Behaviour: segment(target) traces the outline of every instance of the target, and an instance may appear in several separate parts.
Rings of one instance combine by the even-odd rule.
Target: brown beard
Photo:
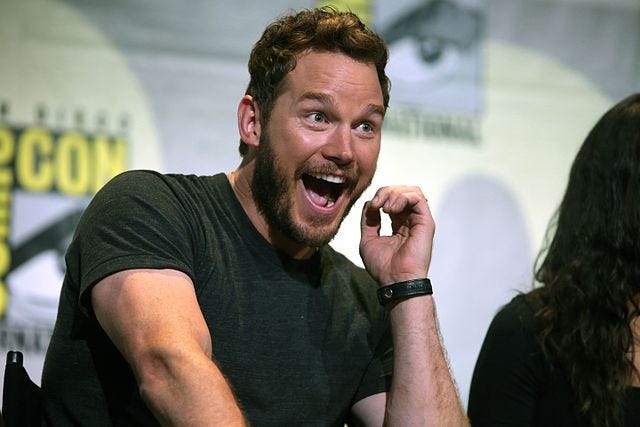
[[[272,148],[270,139],[265,135],[269,132],[264,128],[260,138],[260,146],[256,156],[256,163],[253,178],[251,184],[252,195],[259,212],[263,215],[269,225],[277,229],[280,233],[298,243],[311,247],[320,247],[329,243],[337,233],[340,225],[361,193],[352,196],[337,226],[333,229],[322,234],[313,233],[313,229],[294,222],[291,213],[293,206],[291,190],[287,185],[287,178],[280,172],[279,161]],[[309,227],[314,226],[313,221]],[[317,225],[323,225],[318,221]]]

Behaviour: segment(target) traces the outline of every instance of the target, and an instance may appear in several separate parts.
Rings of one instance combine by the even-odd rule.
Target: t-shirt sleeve
[[[379,343],[374,352],[374,355],[363,376],[359,387],[353,401],[354,404],[360,400],[372,395],[388,391],[391,385],[393,362],[393,351],[390,327],[388,325],[385,330]]]
[[[533,426],[537,398],[540,392],[540,386],[544,373],[541,354],[534,337],[533,312],[524,300],[524,296],[518,296],[498,312],[491,323],[480,351],[474,371],[470,389],[468,414],[473,427],[493,426],[491,427],[508,426]]]
[[[122,270],[138,268],[168,268],[183,271],[193,279],[192,265],[193,245],[189,236],[191,231],[188,211],[162,175],[149,171],[130,171],[122,174],[113,179],[94,197],[81,218],[66,257],[68,272],[79,285],[80,309],[86,315],[91,312],[89,290],[100,280],[109,275]]]

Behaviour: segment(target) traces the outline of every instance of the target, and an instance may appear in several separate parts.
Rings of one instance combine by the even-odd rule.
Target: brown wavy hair
[[[640,93],[625,98],[605,113],[589,133],[573,162],[566,191],[551,226],[553,238],[538,259],[545,258],[539,265],[534,278],[543,285],[527,295],[540,308],[536,314],[538,337],[547,358],[566,375],[576,396],[577,411],[594,426],[622,426],[624,422],[624,399],[630,379],[639,371],[633,366],[634,336],[630,323],[640,314],[638,303],[640,295]]]
[[[303,10],[297,13],[284,16],[267,26],[261,37],[252,49],[248,64],[250,79],[246,92],[260,105],[263,123],[267,123],[275,100],[281,92],[283,79],[295,67],[297,55],[305,51],[312,50],[343,53],[356,60],[375,65],[383,96],[384,108],[388,108],[390,85],[389,79],[384,72],[388,58],[388,49],[382,38],[363,23],[355,13],[338,11],[330,7]],[[248,148],[244,142],[240,141],[239,151],[243,157],[246,153]]]

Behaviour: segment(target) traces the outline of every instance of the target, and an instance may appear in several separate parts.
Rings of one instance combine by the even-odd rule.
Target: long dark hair
[[[633,374],[638,373],[633,364],[634,337],[630,322],[639,315],[638,298],[640,294],[640,93],[625,98],[604,114],[587,136],[572,165],[567,188],[552,225],[553,239],[538,259],[543,259],[534,276],[543,285],[528,295],[540,308],[536,314],[538,337],[549,360],[566,374],[575,394],[578,412],[593,425],[609,427],[623,425],[623,403],[626,389]]]

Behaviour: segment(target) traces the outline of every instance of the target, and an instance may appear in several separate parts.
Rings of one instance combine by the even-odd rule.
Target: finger
[[[395,189],[384,193],[381,197],[387,197],[382,204],[382,208],[385,213],[394,214],[412,211],[422,214],[427,214],[429,209],[426,198],[420,190],[416,187],[407,187],[400,189]]]
[[[376,209],[383,208],[389,209],[395,202],[398,193],[403,193],[401,192],[407,191],[408,187],[400,186],[388,186],[379,188],[374,196],[371,201],[371,206]]]
[[[372,237],[376,237],[380,235],[381,223],[381,217],[380,213],[379,208],[374,208],[372,202],[366,202],[363,207],[361,218],[361,234],[363,239]]]

